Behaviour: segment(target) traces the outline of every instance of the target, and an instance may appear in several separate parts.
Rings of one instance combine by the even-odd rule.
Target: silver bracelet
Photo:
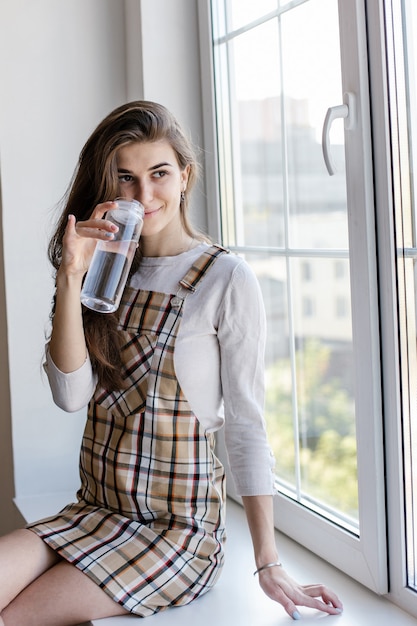
[[[266,569],[277,566],[282,567],[282,563],[278,561],[277,562],[269,563],[262,566],[257,569],[253,574],[254,576],[258,574],[260,572]]]

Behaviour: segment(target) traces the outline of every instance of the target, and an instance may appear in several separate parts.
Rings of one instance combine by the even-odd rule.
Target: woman
[[[334,615],[342,610],[338,598],[322,585],[303,587],[292,581],[279,563],[274,538],[272,507],[273,484],[272,459],[266,440],[262,414],[264,315],[257,281],[245,261],[214,245],[192,229],[187,216],[189,197],[197,176],[195,153],[173,117],[163,106],[149,102],[134,102],[117,108],[99,125],[85,145],[57,230],[50,244],[50,258],[57,271],[52,327],[45,365],[55,402],[68,412],[89,405],[80,458],[81,486],[76,501],[54,516],[0,539],[0,571],[5,574],[0,590],[1,625],[63,626],[130,612],[145,617],[170,606],[185,604],[209,590],[217,581],[223,564],[224,522],[224,470],[214,454],[213,433],[225,424],[225,436],[235,482],[242,497],[253,541],[255,561],[260,584],[269,597],[281,603],[294,620],[300,618],[296,605],[307,605]],[[104,218],[118,196],[138,199],[145,208],[144,225],[134,265],[118,312],[104,315],[81,308],[79,292],[97,240],[112,240],[115,227]]]

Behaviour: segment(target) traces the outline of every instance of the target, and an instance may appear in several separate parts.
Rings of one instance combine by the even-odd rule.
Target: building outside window
[[[301,265],[301,276],[303,281],[307,282],[312,280],[312,269],[310,263],[306,261],[304,261]]]

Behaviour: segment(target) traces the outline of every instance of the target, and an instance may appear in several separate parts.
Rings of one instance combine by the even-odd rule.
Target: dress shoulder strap
[[[195,292],[198,285],[215,262],[222,254],[229,253],[230,251],[217,244],[213,244],[195,261],[182,280],[179,281],[181,286],[190,291]]]

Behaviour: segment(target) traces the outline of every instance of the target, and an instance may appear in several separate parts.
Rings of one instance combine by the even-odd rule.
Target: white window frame
[[[300,543],[378,593],[387,593],[388,587],[386,532],[383,430],[380,364],[378,293],[377,284],[375,206],[373,192],[373,172],[370,119],[365,8],[363,0],[340,0],[339,5],[343,67],[343,91],[356,94],[356,115],[359,133],[346,133],[346,167],[348,176],[356,182],[348,190],[349,207],[358,207],[357,214],[350,217],[349,231],[351,258],[353,319],[357,321],[360,310],[360,324],[354,322],[354,344],[362,347],[361,357],[355,360],[356,380],[359,495],[361,534],[359,538],[322,518],[319,514],[307,509],[280,493],[275,499],[277,527]],[[221,235],[216,147],[210,8],[210,0],[198,0],[202,70],[202,91],[204,107],[204,137],[207,198],[210,234],[219,241]]]
[[[394,180],[393,173],[398,166],[398,155],[392,145],[390,119],[395,113],[389,105],[389,91],[385,51],[392,45],[390,32],[391,24],[387,24],[388,35],[385,34],[384,0],[379,0],[368,7],[369,66],[370,64],[374,153],[375,191],[377,211],[377,233],[379,245],[378,261],[380,278],[381,340],[383,371],[383,395],[385,422],[385,441],[389,568],[390,584],[389,599],[417,618],[417,594],[407,586],[407,577],[405,512],[401,420],[402,411],[400,371],[400,349],[398,331],[398,296],[396,282],[396,263],[397,255],[394,219]]]

